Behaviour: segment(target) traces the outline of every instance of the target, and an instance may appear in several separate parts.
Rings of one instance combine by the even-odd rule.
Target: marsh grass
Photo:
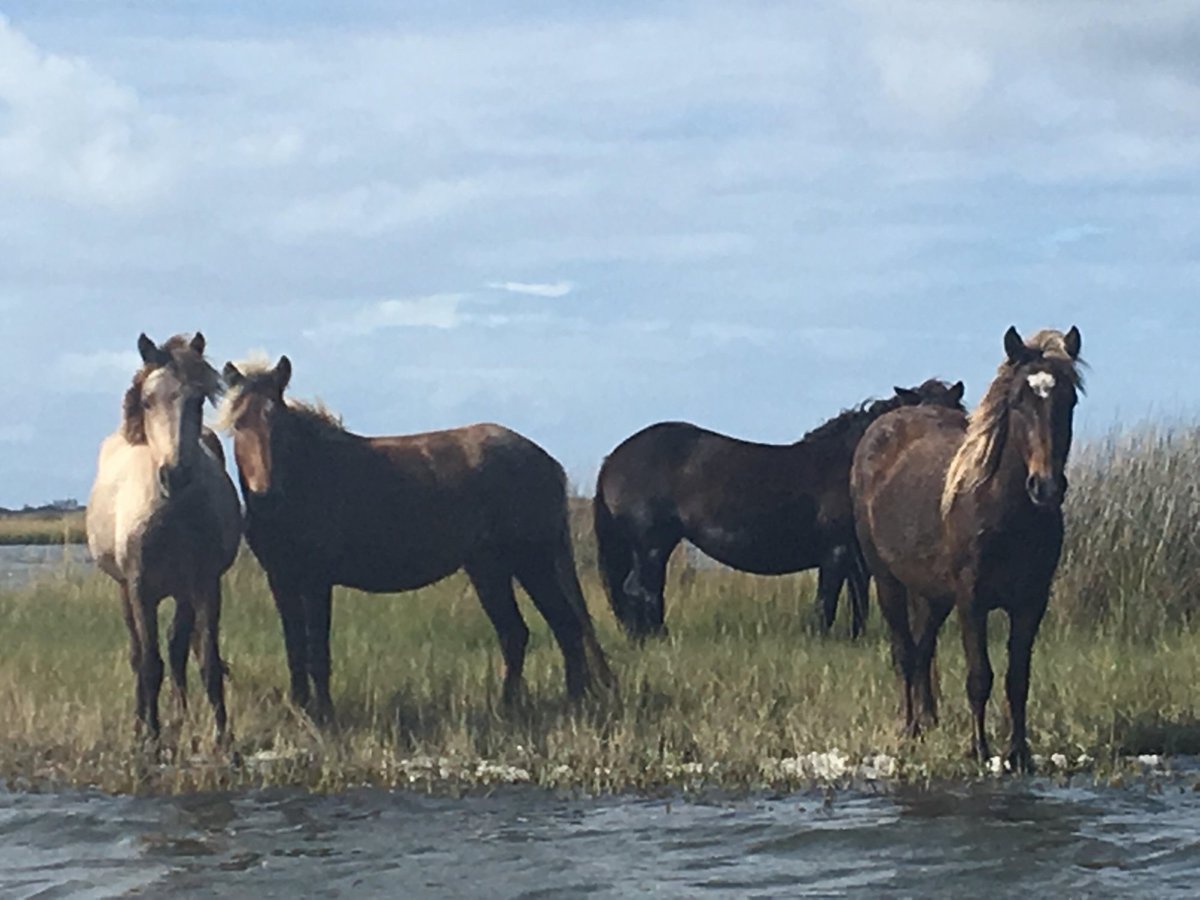
[[[44,545],[85,543],[84,511],[71,511],[62,513],[18,513],[0,514],[0,545]]]
[[[7,638],[0,665],[0,779],[15,786],[95,785],[107,791],[179,791],[265,785],[291,785],[326,791],[366,784],[435,790],[472,789],[513,781],[594,791],[789,788],[820,778],[845,782],[864,761],[907,781],[987,777],[964,753],[969,733],[962,654],[953,617],[944,631],[939,655],[942,725],[917,742],[899,738],[897,692],[882,624],[874,613],[866,640],[850,642],[844,617],[830,638],[815,633],[811,575],[762,578],[672,560],[667,597],[671,639],[637,648],[619,635],[591,566],[586,505],[575,504],[573,517],[584,584],[600,638],[622,683],[616,696],[574,708],[566,702],[561,659],[544,623],[521,596],[532,634],[526,673],[529,697],[517,710],[499,706],[500,658],[494,634],[465,578],[458,576],[408,595],[376,596],[336,590],[332,636],[337,727],[317,730],[285,700],[286,671],[278,622],[262,573],[245,553],[225,579],[221,645],[231,671],[227,686],[235,753],[215,753],[210,740],[211,716],[192,665],[189,714],[166,729],[160,751],[141,749],[132,722],[133,683],[115,586],[102,575],[70,568],[21,590],[0,594],[0,630]],[[1132,754],[1200,752],[1196,675],[1200,668],[1200,628],[1194,622],[1196,496],[1190,480],[1200,460],[1200,441],[1193,432],[1140,432],[1084,449],[1072,470],[1068,547],[1049,614],[1035,650],[1030,713],[1032,746],[1051,772],[1084,771],[1101,779],[1129,771]],[[1005,619],[995,614],[991,635],[996,684],[988,725],[997,752],[1008,740],[1003,705]],[[165,722],[179,719],[167,684],[161,699]],[[161,609],[164,634],[172,605]]]

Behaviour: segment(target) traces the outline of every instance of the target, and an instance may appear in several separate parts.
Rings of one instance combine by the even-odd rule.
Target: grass
[[[61,513],[12,513],[0,515],[0,545],[44,545],[69,543],[74,544],[85,543],[84,512],[81,510]]]
[[[438,789],[518,782],[596,791],[653,791],[666,788],[779,789],[880,774],[911,781],[983,777],[964,753],[969,735],[962,656],[953,619],[946,625],[940,657],[942,725],[918,742],[898,736],[897,695],[882,624],[874,614],[866,641],[850,642],[843,621],[833,637],[813,630],[811,575],[764,578],[674,563],[667,592],[671,639],[637,649],[618,633],[591,568],[585,515],[578,513],[580,567],[600,638],[622,683],[617,697],[575,709],[565,702],[561,658],[544,624],[523,597],[522,608],[533,632],[526,672],[530,698],[521,710],[500,707],[500,658],[494,634],[465,579],[458,576],[412,594],[378,597],[337,590],[332,634],[337,728],[320,732],[282,696],[287,677],[277,619],[261,570],[245,554],[226,577],[222,643],[231,672],[227,686],[236,760],[211,750],[211,717],[193,666],[190,714],[166,729],[160,754],[137,750],[132,721],[133,684],[115,586],[101,575],[73,569],[0,597],[0,632],[10,637],[0,663],[0,778],[15,786],[93,785],[109,791],[181,791],[267,785],[333,790],[364,784]],[[1069,543],[1049,614],[1036,646],[1030,709],[1031,744],[1049,772],[1107,778],[1130,772],[1136,753],[1200,753],[1200,711],[1194,686],[1200,663],[1200,626],[1194,618],[1195,499],[1183,475],[1200,462],[1200,439],[1194,432],[1138,432],[1084,449],[1072,471]],[[991,634],[998,683],[988,720],[997,753],[1008,739],[1002,701],[1005,627],[999,615]],[[166,722],[178,719],[168,687],[161,703]]]

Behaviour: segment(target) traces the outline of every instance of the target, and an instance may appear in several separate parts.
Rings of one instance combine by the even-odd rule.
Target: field
[[[84,543],[86,539],[84,528],[84,513],[80,511],[62,512],[49,512],[38,511],[30,513],[0,513],[0,545],[41,545],[71,543]]]
[[[962,655],[952,617],[943,636],[940,663],[942,725],[919,742],[897,736],[897,692],[879,614],[873,613],[865,641],[849,641],[844,616],[830,638],[814,632],[811,576],[760,578],[673,562],[667,596],[671,639],[638,648],[619,635],[594,574],[593,549],[579,508],[578,558],[593,616],[621,684],[618,696],[575,709],[565,702],[561,659],[540,617],[521,599],[533,633],[526,673],[530,696],[522,708],[507,711],[499,706],[500,658],[494,635],[466,580],[459,576],[403,597],[336,593],[332,639],[337,727],[321,732],[288,705],[281,692],[287,680],[278,623],[262,574],[246,554],[227,577],[222,632],[235,755],[217,754],[210,744],[211,717],[192,669],[191,709],[183,721],[167,727],[159,754],[137,749],[132,722],[133,684],[114,584],[89,571],[66,571],[25,590],[0,595],[0,630],[9,640],[0,661],[0,778],[15,786],[94,785],[110,791],[179,791],[276,783],[328,790],[363,784],[445,789],[518,781],[592,791],[775,788],[856,778],[938,779],[991,777],[965,756],[968,734]],[[1200,627],[1195,623],[1200,439],[1194,432],[1142,429],[1084,447],[1072,463],[1068,550],[1035,652],[1030,711],[1031,743],[1046,772],[1075,777],[1118,778],[1138,769],[1137,754],[1200,753],[1196,673],[1200,671]],[[996,615],[992,633],[997,682],[989,722],[996,751],[1007,743],[1002,698],[1005,626]],[[179,719],[168,686],[161,702],[166,722]]]

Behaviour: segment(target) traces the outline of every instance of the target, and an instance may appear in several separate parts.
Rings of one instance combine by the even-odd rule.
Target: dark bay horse
[[[137,344],[143,362],[124,398],[122,426],[102,443],[96,479],[85,511],[89,551],[101,569],[119,583],[131,648],[130,661],[136,677],[136,717],[154,739],[159,733],[158,697],[163,673],[158,634],[158,604],[167,595],[175,598],[175,615],[168,642],[170,669],[179,704],[186,707],[186,666],[189,646],[194,646],[215,718],[218,741],[227,737],[223,681],[225,672],[218,645],[221,598],[220,578],[234,560],[241,535],[241,510],[216,435],[202,426],[202,402],[215,400],[220,388],[219,374],[204,360],[205,339],[200,333],[189,339],[176,335],[160,347],[143,334]]]
[[[519,696],[528,632],[512,591],[515,576],[552,629],[564,657],[568,694],[577,699],[597,681],[606,686],[615,682],[596,638],[576,574],[567,516],[566,480],[562,467],[538,445],[506,428],[491,424],[405,436],[367,437],[348,432],[324,410],[283,398],[292,367],[286,355],[272,368],[241,369],[229,362],[223,372],[228,388],[222,421],[233,433],[236,464],[246,505],[246,534],[250,548],[265,569],[282,623],[293,701],[323,720],[331,716],[329,639],[332,585],[344,585],[370,592],[406,591],[436,582],[461,568],[466,571],[497,633],[506,667],[503,696],[509,703]],[[310,680],[316,701],[310,706]]]
[[[894,397],[851,408],[789,445],[746,442],[679,421],[651,425],[626,439],[606,458],[599,473],[594,503],[594,521],[600,570],[615,617],[633,638],[665,633],[663,597],[667,560],[683,538],[721,563],[751,573],[776,575],[820,566],[817,601],[826,630],[832,625],[841,586],[849,578],[853,615],[852,634],[861,633],[867,605],[867,582],[855,541],[849,493],[849,471],[855,447],[870,423],[885,413],[905,405],[932,404],[960,410],[963,386],[931,379],[913,389],[896,388]]]
[[[981,761],[989,759],[984,712],[994,679],[987,647],[987,612],[1004,609],[1010,620],[1006,690],[1012,726],[1008,765],[1022,772],[1032,767],[1025,726],[1031,654],[1060,555],[1064,530],[1062,506],[1067,486],[1065,468],[1071,444],[1073,412],[1083,385],[1079,369],[1080,333],[1073,326],[1066,334],[1045,329],[1025,342],[1012,327],[1004,336],[1005,359],[978,408],[969,416],[946,408],[905,408],[879,418],[866,432],[856,451],[851,478],[858,540],[876,584],[881,611],[890,629],[893,659],[901,679],[906,731],[914,735],[937,720],[933,666],[938,630],[953,607],[958,609],[967,664],[967,693],[974,720],[972,750]]]

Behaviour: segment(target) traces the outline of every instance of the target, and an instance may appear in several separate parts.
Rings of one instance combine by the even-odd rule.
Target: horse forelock
[[[1025,341],[1026,348],[1036,353],[1035,358],[1014,363],[1006,359],[999,367],[996,376],[977,407],[969,414],[966,434],[947,470],[941,502],[942,515],[948,514],[958,495],[976,490],[990,479],[998,469],[1007,433],[1012,387],[1022,370],[1039,362],[1048,365],[1056,376],[1067,379],[1080,393],[1085,389],[1081,369],[1084,361],[1070,356],[1062,331],[1043,329]]]
[[[161,347],[170,354],[170,360],[164,365],[184,384],[198,388],[205,399],[215,403],[222,393],[222,383],[218,372],[209,364],[204,356],[191,347],[189,336],[179,334],[171,337]],[[151,374],[164,366],[153,364],[145,364],[135,372],[130,385],[123,398],[122,413],[122,434],[129,444],[143,444],[147,441],[142,396],[146,381]]]
[[[221,431],[231,431],[236,419],[236,410],[243,397],[274,381],[274,369],[268,358],[257,356],[234,364],[244,377],[235,385],[227,387],[218,409],[214,426]],[[312,426],[315,430],[336,433],[344,433],[344,427],[340,416],[329,409],[319,400],[311,402],[285,397],[284,403],[287,410],[295,414],[297,421]]]

